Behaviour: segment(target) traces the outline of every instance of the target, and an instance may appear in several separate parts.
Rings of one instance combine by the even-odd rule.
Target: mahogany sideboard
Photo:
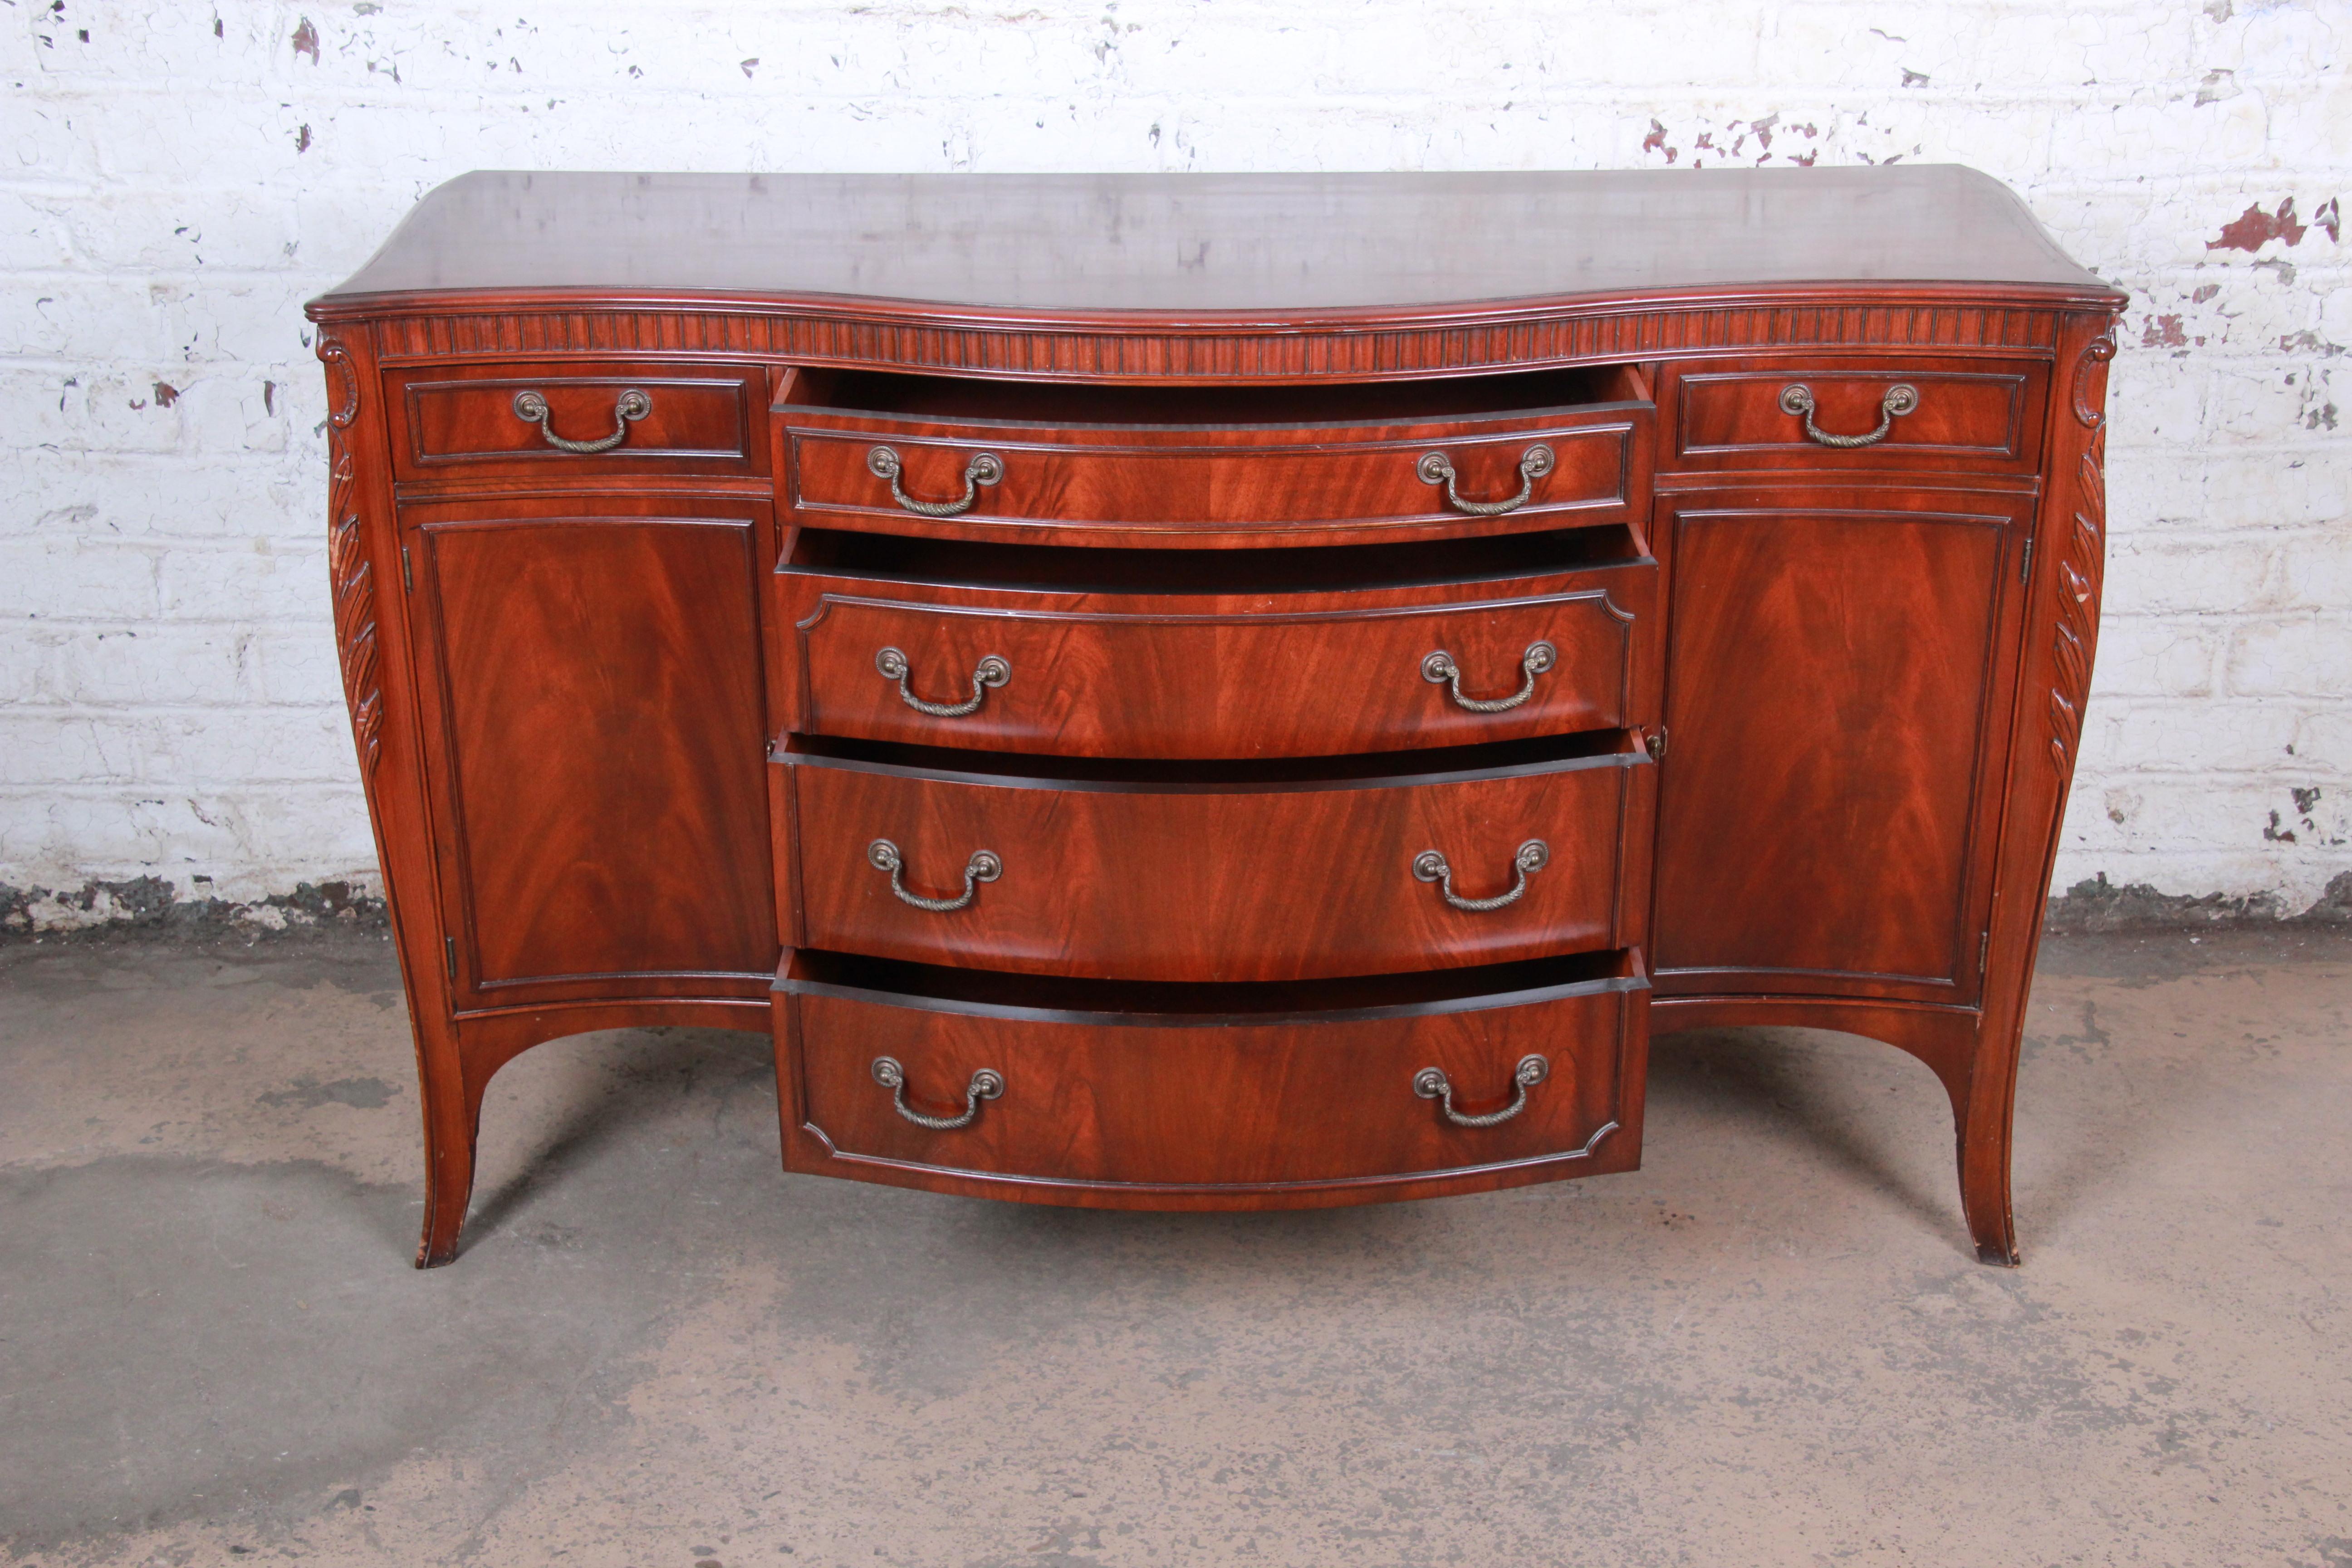
[[[330,563],[341,664],[420,1058],[428,1177],[421,1266],[456,1256],[487,1081],[520,1050],[581,1030],[670,1023],[772,1031],[786,1169],[1068,1205],[1243,1210],[1458,1194],[1636,1167],[1653,1032],[1764,1023],[1851,1030],[1918,1056],[1949,1092],[1965,1217],[1981,1258],[2016,1262],[2008,1157],[2021,1019],[2091,668],[2104,552],[2104,396],[2122,295],[2063,256],[2011,192],[1964,168],[1686,173],[1111,176],[756,176],[476,173],[433,191],[355,278],[310,304],[330,393]]]

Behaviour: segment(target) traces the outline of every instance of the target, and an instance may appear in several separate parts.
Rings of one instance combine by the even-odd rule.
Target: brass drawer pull
[[[1814,424],[1815,400],[1810,387],[1802,384],[1791,384],[1780,394],[1779,405],[1785,414],[1801,416],[1804,434],[1817,443],[1835,448],[1853,448],[1869,446],[1882,440],[1891,432],[1894,419],[1916,409],[1921,399],[1915,386],[1898,383],[1888,389],[1882,401],[1882,418],[1875,429],[1865,434],[1847,436],[1824,432]]]
[[[614,409],[616,429],[612,435],[591,441],[576,441],[556,435],[550,426],[551,411],[545,397],[537,390],[524,390],[516,394],[512,403],[514,414],[524,421],[536,424],[548,445],[562,451],[577,454],[596,454],[616,447],[625,439],[630,423],[643,419],[651,412],[651,398],[645,391],[630,388],[619,394]]]
[[[972,675],[972,696],[966,701],[950,704],[930,703],[913,695],[908,686],[909,662],[906,654],[894,647],[884,647],[876,655],[876,668],[884,677],[897,680],[898,695],[911,708],[929,716],[949,718],[966,716],[981,709],[987,689],[1003,687],[1009,680],[1011,672],[1008,660],[993,654],[981,658]]]
[[[1453,891],[1450,868],[1444,855],[1434,849],[1422,852],[1412,862],[1412,872],[1418,880],[1438,883],[1444,900],[1454,909],[1474,912],[1490,911],[1515,903],[1525,892],[1530,874],[1541,869],[1549,861],[1549,845],[1538,838],[1522,843],[1512,858],[1517,879],[1511,889],[1499,895],[1484,899],[1465,899]]]
[[[877,838],[869,845],[866,855],[872,865],[888,874],[891,890],[900,900],[915,908],[935,912],[949,912],[962,909],[973,903],[979,883],[995,881],[1002,874],[1002,863],[993,853],[982,849],[971,854],[964,869],[964,884],[961,895],[949,899],[930,899],[908,891],[902,883],[903,857],[898,847],[889,840]]]
[[[982,1068],[974,1072],[967,1088],[965,1110],[961,1115],[950,1117],[930,1117],[910,1108],[904,1099],[905,1071],[899,1061],[885,1055],[873,1060],[870,1070],[877,1082],[891,1089],[894,1108],[903,1119],[930,1131],[950,1131],[968,1126],[977,1119],[982,1100],[998,1099],[1005,1089],[1003,1076],[993,1069]]]
[[[1530,499],[1535,480],[1552,470],[1556,456],[1549,446],[1538,444],[1528,447],[1518,463],[1521,484],[1517,494],[1501,501],[1484,502],[1464,500],[1456,489],[1456,471],[1444,451],[1430,451],[1419,460],[1416,472],[1425,484],[1444,486],[1447,502],[1457,510],[1475,516],[1496,516],[1516,510]]]
[[[1526,678],[1520,689],[1509,697],[1493,700],[1466,699],[1461,691],[1461,672],[1451,654],[1442,649],[1428,654],[1421,663],[1422,677],[1431,683],[1450,686],[1453,701],[1466,711],[1494,713],[1513,710],[1527,702],[1534,693],[1537,676],[1551,668],[1557,661],[1556,648],[1547,641],[1537,641],[1528,647],[1519,665]]]
[[[1413,1093],[1423,1099],[1436,1099],[1445,1118],[1455,1125],[1472,1128],[1492,1127],[1513,1119],[1528,1106],[1530,1088],[1544,1081],[1549,1075],[1549,1058],[1539,1054],[1531,1054],[1521,1058],[1514,1069],[1515,1097],[1510,1104],[1500,1110],[1481,1115],[1467,1115],[1454,1110],[1453,1089],[1445,1073],[1435,1067],[1423,1068],[1412,1079]]]
[[[995,485],[1003,478],[1004,465],[996,454],[982,452],[971,458],[964,473],[965,488],[962,497],[948,501],[923,501],[908,496],[899,484],[903,462],[895,449],[887,446],[877,446],[869,450],[866,462],[871,472],[887,479],[895,502],[907,511],[928,517],[941,518],[958,515],[972,508],[980,487]]]

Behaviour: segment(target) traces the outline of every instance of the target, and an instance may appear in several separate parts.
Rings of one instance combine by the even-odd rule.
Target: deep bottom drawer
[[[1638,1166],[1648,984],[1638,952],[1625,952],[1402,976],[1289,984],[1148,984],[1038,979],[804,952],[787,955],[777,983],[777,1063],[786,1168],[971,1194],[1087,1206],[1184,1209],[1315,1206],[1474,1191]]]

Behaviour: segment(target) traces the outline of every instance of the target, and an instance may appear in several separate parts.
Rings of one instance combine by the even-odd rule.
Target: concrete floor
[[[2038,984],[2017,1126],[2022,1271],[1979,1267],[1958,1226],[1946,1103],[1927,1070],[1885,1047],[1799,1031],[1676,1036],[1656,1048],[1643,1172],[1480,1198],[1243,1218],[1087,1214],[958,1200],[780,1173],[767,1046],[755,1037],[687,1030],[614,1032],[541,1047],[493,1085],[469,1250],[450,1269],[413,1272],[418,1145],[410,1049],[387,948],[362,936],[229,950],[43,943],[0,950],[0,1542],[19,1563],[163,1563],[1001,1565],[1983,1563],[2352,1568],[2352,1250],[2346,1246],[2352,1173],[2352,940],[2311,932],[2053,941]]]

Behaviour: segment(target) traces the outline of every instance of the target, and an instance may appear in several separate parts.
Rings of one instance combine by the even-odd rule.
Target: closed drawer
[[[2046,368],[2034,363],[1939,359],[1874,361],[1780,361],[1686,369],[1671,377],[1676,466],[1694,468],[1895,467],[2032,472],[2037,464],[2047,382]]]
[[[1037,973],[1147,980],[1273,981],[1478,964],[1624,945],[1646,882],[1626,890],[1628,871],[1644,876],[1654,767],[1627,732],[1445,752],[1445,772],[1409,773],[1399,755],[1255,764],[1061,763],[1051,776],[1024,776],[1022,760],[793,738],[779,755],[792,834],[784,880],[795,946]],[[1467,910],[1452,900],[1496,900],[1518,889],[1509,902]],[[1421,858],[1433,852],[1445,863],[1442,879]]]
[[[1239,1208],[1375,1201],[1637,1167],[1648,990],[1638,955],[1628,952],[1341,986],[1136,986],[1042,982],[801,952],[789,954],[777,982],[778,1078],[787,1168],[992,1196],[1095,1206]]]
[[[1137,758],[1307,756],[1448,746],[1653,722],[1659,643],[1655,563],[1634,553],[1623,530],[1579,530],[1567,534],[1346,551],[1178,552],[967,546],[961,556],[881,535],[804,535],[778,578],[783,620],[796,637],[794,730],[838,736],[1003,751]],[[1218,569],[1194,592],[1178,592],[1184,564],[1206,561]],[[1323,589],[1284,586],[1285,576],[1326,581],[1350,574],[1363,585]],[[1274,562],[1305,555],[1354,555],[1356,562]],[[924,581],[925,576],[991,576],[992,584]],[[1456,580],[1395,584],[1416,571]]]
[[[591,367],[576,363],[505,365],[394,375],[394,464],[404,478],[640,469],[696,474],[756,474],[766,470],[765,443],[756,438],[754,416],[765,402],[765,373],[757,367],[648,362],[600,363]]]
[[[982,385],[954,399],[910,399],[922,413],[782,405],[790,500],[804,526],[893,530],[974,538],[1055,538],[1250,543],[1292,539],[1455,537],[1628,517],[1642,489],[1653,408],[1630,372],[1575,373],[1517,396],[1582,395],[1609,400],[1443,418],[1400,418],[1384,424],[1318,423],[1302,418],[1319,403],[1349,407],[1312,387],[1289,392],[1286,405],[1227,392],[1204,407],[1275,414],[1268,423],[1158,424],[1153,416],[1199,410],[1204,394],[1091,388],[1065,418],[1020,419],[1036,398]],[[933,406],[1006,410],[1006,418],[931,416]]]

